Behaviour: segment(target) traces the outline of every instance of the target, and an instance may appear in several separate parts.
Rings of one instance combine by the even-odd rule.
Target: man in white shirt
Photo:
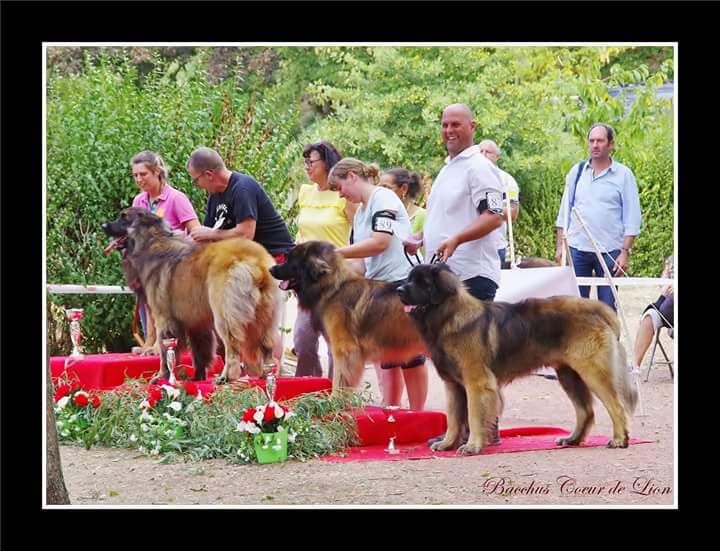
[[[506,186],[506,193],[510,202],[510,217],[512,222],[515,222],[519,213],[519,187],[513,176],[498,167],[501,178]],[[501,154],[501,150],[493,140],[485,139],[476,146],[482,154],[492,162],[497,168],[497,162]],[[506,260],[507,237],[508,235],[507,222],[503,222],[502,226],[495,232],[498,239],[498,252],[502,264]],[[508,217],[507,207],[505,203],[503,215],[505,221]]]
[[[441,120],[442,139],[448,151],[444,166],[436,178],[428,200],[427,216],[423,231],[405,240],[407,252],[414,253],[424,242],[427,256],[435,256],[446,263],[460,278],[470,293],[480,300],[493,301],[499,284],[501,264],[497,251],[497,239],[494,233],[503,223],[503,197],[505,187],[497,167],[486,158],[473,144],[476,123],[468,106],[464,104],[451,104],[444,109]],[[492,432],[491,443],[499,443],[497,417]],[[442,435],[429,440],[428,444],[443,439]]]
[[[435,180],[428,201],[427,217],[422,231],[406,242],[408,252],[412,253],[424,242],[428,257],[435,256],[446,263],[460,278],[473,296],[482,300],[493,300],[500,282],[500,261],[497,251],[497,241],[493,232],[503,224],[503,195],[505,187],[497,167],[493,164],[473,146],[473,136],[476,125],[470,110],[466,104],[451,104],[443,112],[441,122],[442,138],[448,152],[445,164]]]

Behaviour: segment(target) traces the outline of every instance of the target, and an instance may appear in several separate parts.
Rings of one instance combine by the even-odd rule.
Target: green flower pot
[[[254,435],[254,447],[259,464],[275,463],[287,460],[287,449],[288,435],[287,431],[270,433],[259,433]]]

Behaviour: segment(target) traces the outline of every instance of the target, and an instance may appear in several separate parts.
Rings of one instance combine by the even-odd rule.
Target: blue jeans
[[[581,277],[598,277],[605,278],[605,274],[595,252],[580,251],[570,246],[570,250],[576,276]],[[610,286],[597,286],[597,295],[599,300],[616,310],[615,300]],[[611,275],[613,275],[614,261],[619,255],[621,251],[619,249],[601,254],[609,270]],[[578,286],[580,294],[583,298],[589,298],[590,286]]]

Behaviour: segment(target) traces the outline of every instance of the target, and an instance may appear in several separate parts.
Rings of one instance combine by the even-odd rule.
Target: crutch
[[[576,208],[573,207],[572,212],[576,217],[592,244],[600,264],[602,266],[605,277],[609,284],[610,288],[615,300],[617,311],[619,315],[628,346],[632,348],[633,341],[631,340],[627,324],[619,299],[618,293],[613,283],[613,279],[597,244]],[[638,405],[640,412],[640,416],[646,416],[641,398],[640,388],[638,374],[634,372],[632,374],[637,389],[638,397]],[[622,366],[625,368],[628,366]]]

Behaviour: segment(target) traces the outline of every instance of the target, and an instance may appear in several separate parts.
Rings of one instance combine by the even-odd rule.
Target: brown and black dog
[[[241,374],[240,357],[244,361],[249,375],[262,376],[264,362],[269,360],[278,331],[280,294],[268,270],[276,262],[259,243],[240,237],[200,245],[173,233],[163,220],[146,209],[130,208],[121,212],[119,219],[101,225],[106,234],[117,239],[116,247],[126,249],[124,257],[135,272],[155,318],[160,339],[178,338],[178,357],[187,339],[191,346],[196,381],[205,379],[206,369],[216,354],[214,329],[224,342],[226,360],[223,371],[215,382],[222,383],[239,378]],[[165,348],[161,341],[161,368],[155,379],[169,377]]]
[[[444,265],[419,265],[410,272],[407,282],[396,291],[408,309],[426,343],[434,364],[446,386],[448,426],[444,439],[431,445],[436,451],[459,447],[464,427],[469,427],[468,442],[458,448],[458,453],[476,454],[488,444],[488,430],[498,411],[500,387],[519,377],[531,374],[540,364],[556,368],[559,381],[575,407],[577,423],[572,435],[558,440],[561,445],[579,445],[587,435],[594,421],[592,395],[597,396],[606,408],[613,422],[613,436],[607,447],[628,447],[628,417],[633,413],[637,400],[637,391],[628,371],[624,350],[619,341],[619,325],[616,314],[602,302],[572,297],[555,297],[543,299],[529,299],[516,303],[486,302],[475,299],[467,292],[459,278]]]
[[[284,264],[274,266],[269,270],[275,278],[282,281],[280,288],[287,290],[294,290],[297,294],[299,306],[311,312],[314,321],[326,336],[334,360],[333,389],[356,387],[361,381],[365,363],[372,361],[400,363],[405,362],[425,352],[424,343],[415,325],[405,312],[394,286],[388,283],[366,279],[353,270],[341,255],[336,253],[333,244],[321,241],[309,241],[295,247],[290,251]]]

